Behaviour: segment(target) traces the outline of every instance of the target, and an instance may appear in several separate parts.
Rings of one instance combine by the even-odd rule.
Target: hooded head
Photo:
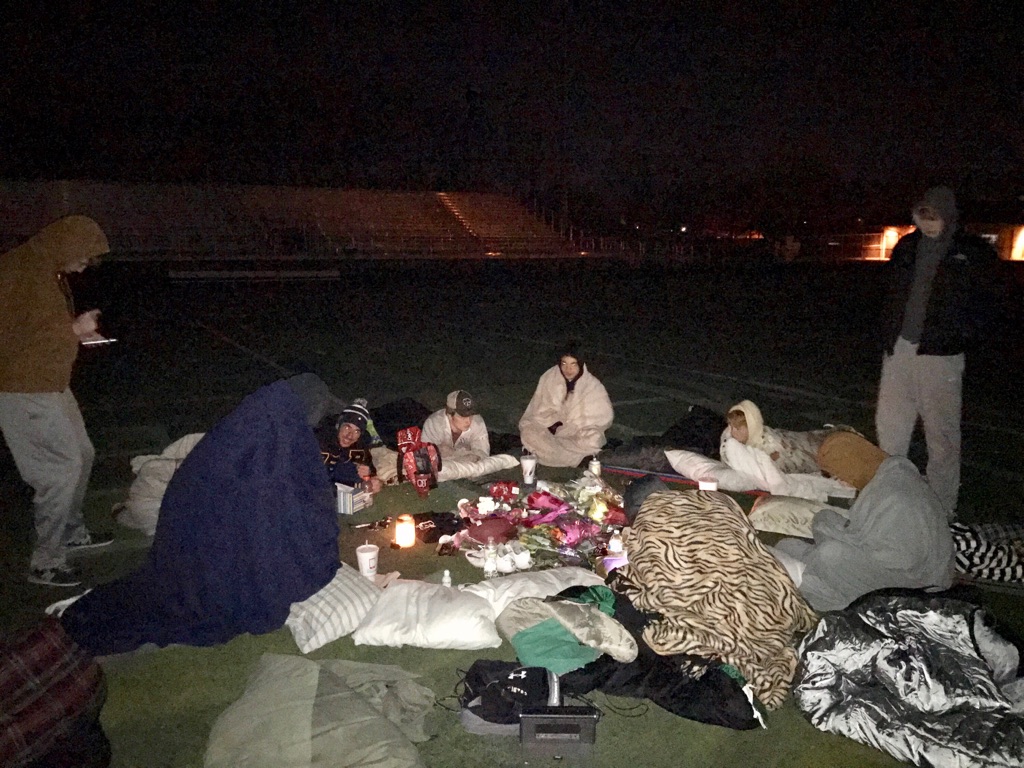
[[[763,417],[758,406],[749,400],[743,400],[730,408],[726,414],[738,411],[742,413],[745,419],[748,436],[745,444],[752,447],[758,447],[762,444],[764,426]],[[733,419],[729,419],[730,423]]]
[[[944,186],[937,186],[927,190],[921,200],[914,205],[912,212],[914,222],[918,229],[926,236],[932,238],[943,238],[948,236],[956,229],[958,216],[955,197],[953,190]]]
[[[817,453],[817,462],[822,471],[828,475],[848,483],[859,490],[863,489],[875,475],[880,465],[888,458],[888,454],[859,434],[843,430],[835,432],[824,440]]]
[[[285,380],[301,401],[306,415],[307,423],[311,426],[316,426],[326,415],[339,413],[346,405],[331,393],[326,383],[318,376],[310,371],[290,377]]]
[[[45,227],[30,239],[29,244],[34,252],[46,260],[48,268],[52,268],[54,272],[79,272],[98,261],[100,257],[110,251],[108,240],[97,223],[89,217],[78,215],[72,215],[58,220]]]

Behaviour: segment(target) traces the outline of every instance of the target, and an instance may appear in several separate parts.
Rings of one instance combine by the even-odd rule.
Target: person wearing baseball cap
[[[460,389],[452,392],[447,396],[445,407],[431,414],[424,422],[421,438],[423,442],[435,443],[443,460],[450,458],[475,462],[490,456],[490,444],[487,428],[483,418],[479,415],[476,400],[468,391]]]

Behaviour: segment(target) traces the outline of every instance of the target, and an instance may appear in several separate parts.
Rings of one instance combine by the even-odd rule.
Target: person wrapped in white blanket
[[[750,477],[752,487],[769,491],[773,494],[825,501],[831,493],[842,493],[847,486],[835,478],[824,477],[817,459],[818,451],[827,438],[837,432],[854,432],[850,427],[836,427],[807,431],[791,431],[765,426],[759,406],[748,400],[744,400],[730,408],[726,415],[728,425],[722,434],[720,452],[722,463]]]
[[[490,455],[490,443],[486,423],[478,411],[476,399],[467,391],[460,389],[452,392],[447,396],[445,407],[434,412],[424,422],[421,437],[422,442],[435,444],[442,459],[442,466],[438,476],[439,481],[480,476],[518,465],[517,459],[507,454]]]
[[[614,410],[605,387],[588,369],[575,342],[569,342],[557,357],[558,363],[542,374],[534,394],[519,422],[520,435],[524,449],[536,455],[540,465],[552,467],[577,467],[596,454],[606,443],[605,431],[613,424]]]
[[[722,435],[720,452],[725,462],[730,463],[725,457],[728,452],[735,450],[735,445],[727,446],[727,438],[732,438],[739,443],[753,449],[765,452],[780,472],[788,474],[800,473],[807,474],[817,474],[821,472],[816,459],[818,450],[825,439],[837,429],[832,427],[818,430],[804,431],[795,431],[779,429],[765,425],[761,411],[756,404],[749,400],[744,400],[729,408],[726,417],[729,425]]]

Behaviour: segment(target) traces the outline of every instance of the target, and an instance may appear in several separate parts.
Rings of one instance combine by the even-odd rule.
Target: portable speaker
[[[601,714],[596,708],[587,706],[547,706],[525,710],[520,717],[520,742],[525,753],[532,756],[575,757],[588,755],[596,740],[596,727]]]

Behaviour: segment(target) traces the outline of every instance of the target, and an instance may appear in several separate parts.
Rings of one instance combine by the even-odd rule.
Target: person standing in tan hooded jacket
[[[109,252],[108,240],[96,222],[86,216],[68,216],[48,225],[23,244],[0,257],[0,428],[23,480],[34,489],[35,545],[31,556],[29,578],[30,582],[56,586],[75,586],[81,582],[76,570],[67,563],[68,552],[110,544],[111,539],[90,536],[83,519],[82,506],[95,455],[78,404],[70,390],[71,373],[81,341],[98,337],[98,309],[76,315],[66,275],[98,263],[99,257]]]

